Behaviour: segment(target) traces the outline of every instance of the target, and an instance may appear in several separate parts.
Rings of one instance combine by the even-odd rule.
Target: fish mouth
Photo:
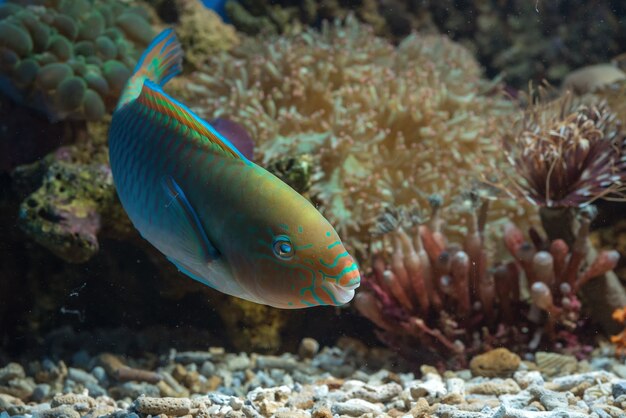
[[[355,293],[355,289],[359,287],[360,283],[356,283],[348,287],[337,285],[333,285],[334,295],[337,302],[341,305],[345,304],[351,301],[354,297]]]
[[[360,278],[358,278],[356,282],[351,284],[349,283],[348,285],[340,286],[342,289],[349,291],[353,291],[360,287]]]

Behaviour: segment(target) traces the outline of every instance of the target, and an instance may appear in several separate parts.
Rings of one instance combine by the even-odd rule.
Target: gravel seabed
[[[152,416],[193,417],[438,417],[462,418],[626,417],[626,364],[612,356],[609,348],[597,348],[589,360],[579,362],[572,357],[543,353],[520,363],[516,370],[491,370],[496,377],[474,376],[470,370],[438,372],[434,367],[423,366],[417,374],[384,368],[395,360],[390,353],[379,349],[370,350],[356,341],[345,339],[336,347],[320,347],[314,339],[304,339],[298,353],[278,356],[226,352],[221,348],[212,348],[206,351],[180,352],[172,351],[167,355],[133,359],[105,353],[94,355],[81,351],[74,354],[68,362],[40,359],[23,364],[9,363],[0,368],[0,417],[72,418],[87,417],[136,418]]]

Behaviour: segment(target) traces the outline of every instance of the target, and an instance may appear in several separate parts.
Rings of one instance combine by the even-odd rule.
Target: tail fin
[[[154,38],[141,57],[120,98],[117,108],[119,108],[138,97],[141,92],[145,80],[148,79],[162,86],[173,77],[181,72],[183,52],[181,46],[172,29],[166,29]]]

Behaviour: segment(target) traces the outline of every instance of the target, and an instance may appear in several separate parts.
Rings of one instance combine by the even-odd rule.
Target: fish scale
[[[173,32],[167,29],[155,38],[140,60],[123,93],[112,119],[109,138],[111,168],[120,200],[134,225],[142,235],[186,275],[221,292],[255,302],[288,309],[325,305],[341,305],[351,300],[360,282],[358,267],[343,245],[335,230],[311,203],[273,175],[250,161],[224,137],[185,106],[166,94],[160,87],[179,71],[182,52]]]

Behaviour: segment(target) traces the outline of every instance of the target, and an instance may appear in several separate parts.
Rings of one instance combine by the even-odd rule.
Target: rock
[[[31,398],[33,401],[37,402],[41,402],[45,399],[50,395],[51,388],[49,384],[43,383],[37,385],[36,386],[32,393]]]
[[[547,376],[554,376],[571,374],[577,371],[578,365],[578,361],[574,356],[558,354],[559,353],[543,352],[537,352],[535,356],[535,361],[541,373]]]
[[[262,369],[274,369],[293,370],[297,368],[298,364],[295,359],[287,357],[281,356],[259,356],[256,361],[257,368]]]
[[[25,373],[23,368],[20,364],[12,362],[8,364],[4,367],[0,369],[0,385],[5,384],[10,381],[17,378],[25,378]]]
[[[612,390],[612,396],[616,399],[621,396],[626,394],[626,380],[620,380],[620,381],[613,383],[611,388]]]
[[[594,372],[583,373],[564,376],[555,378],[545,384],[546,388],[557,391],[563,391],[571,389],[583,383],[590,383],[594,385],[598,382],[603,383],[610,381],[613,375],[604,371],[592,371]]]
[[[251,362],[249,357],[245,354],[241,354],[234,356],[227,356],[225,362],[227,368],[232,371],[244,370],[251,367]]]
[[[8,411],[11,415],[15,415],[24,413],[25,409],[25,405],[23,401],[16,397],[6,394],[0,393],[0,410],[4,411]]]
[[[133,409],[142,414],[146,414],[155,415],[164,414],[172,416],[180,416],[189,414],[192,407],[191,399],[164,397],[166,398],[161,398],[142,396],[133,402]]]
[[[304,359],[310,359],[314,357],[318,353],[319,349],[319,343],[315,339],[311,338],[303,338],[300,344],[298,352],[299,356]]]
[[[446,395],[447,391],[441,379],[438,375],[428,374],[425,381],[416,384],[410,387],[410,393],[413,399],[417,400],[420,398],[426,398],[429,403],[433,403],[434,399],[439,399]]]
[[[514,373],[514,379],[523,389],[531,385],[536,385],[543,386],[544,380],[539,371],[518,371]]]
[[[334,404],[331,408],[332,412],[335,414],[352,416],[353,417],[357,417],[361,416],[365,414],[373,414],[377,416],[382,414],[382,408],[376,404],[360,399],[350,399],[343,402],[338,402]]]
[[[146,383],[127,382],[123,384],[109,388],[109,394],[116,398],[121,398],[128,397],[132,399],[137,398],[142,395],[153,397],[157,397],[160,396],[160,391],[157,386]]]
[[[500,396],[498,395],[517,393],[521,391],[519,385],[512,379],[502,379],[497,378],[476,383],[469,383],[465,386],[467,393],[474,394],[489,395],[493,395]]]
[[[566,408],[568,404],[567,396],[563,393],[552,391],[539,386],[533,386],[529,388],[529,392],[544,406],[546,410],[551,411],[560,408]]]
[[[626,74],[614,65],[607,63],[591,65],[576,70],[567,75],[562,84],[562,91],[569,90],[580,95],[592,92],[601,87],[626,78]]]
[[[470,369],[475,376],[492,377],[510,377],[518,368],[520,366],[521,360],[519,356],[505,348],[498,348],[476,356],[470,361]]]
[[[291,393],[291,389],[286,386],[279,386],[281,387],[269,388],[257,388],[248,393],[247,398],[262,414],[267,416],[275,413],[277,409],[283,407],[288,398]]]
[[[47,409],[37,413],[33,413],[33,418],[81,418],[81,414],[68,405],[63,405],[55,408]]]
[[[589,418],[588,414],[580,413],[575,413],[567,410],[561,411],[544,412],[530,411],[520,409],[510,408],[502,405],[494,414],[490,415],[491,418],[562,418]]]
[[[74,406],[78,404],[83,404],[87,406],[87,409],[92,408],[96,405],[96,401],[90,396],[71,393],[65,394],[58,394],[54,396],[51,402],[51,407],[57,407],[63,405],[70,405]]]
[[[451,404],[456,404],[464,402],[465,392],[465,383],[463,379],[453,377],[446,380],[446,388],[447,394],[442,398],[442,403]]]
[[[177,363],[188,364],[190,363],[201,364],[214,359],[214,354],[210,352],[198,351],[192,352],[184,352],[176,353],[173,360]]]
[[[402,391],[402,387],[398,383],[390,383],[379,386],[364,385],[349,392],[348,396],[355,398],[362,399],[374,403],[383,403],[387,402],[396,396]]]

